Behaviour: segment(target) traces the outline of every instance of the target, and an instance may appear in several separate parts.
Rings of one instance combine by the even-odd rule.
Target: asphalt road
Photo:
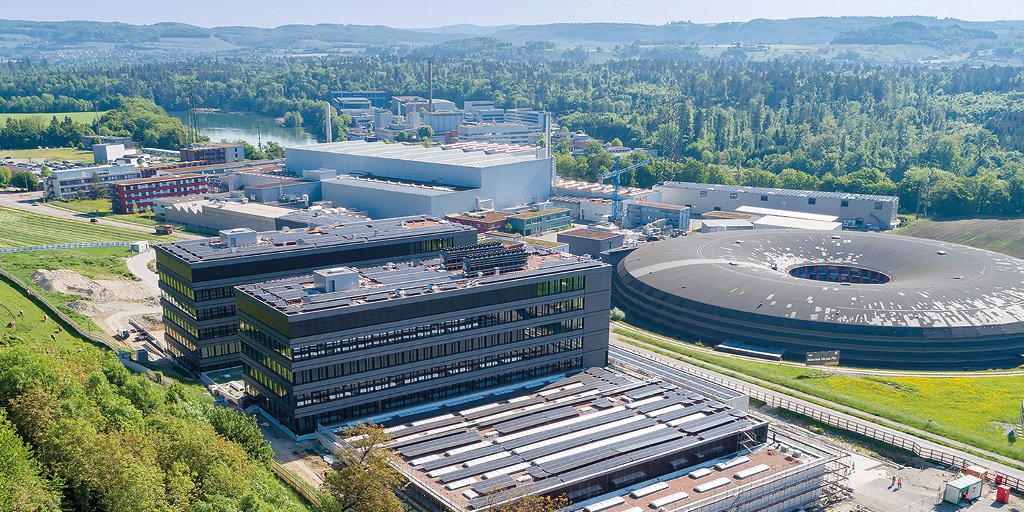
[[[651,352],[619,340],[619,336],[613,333],[611,337],[610,358],[617,359],[655,375],[660,376],[671,383],[673,375],[684,373],[711,373],[734,389],[750,388],[762,393],[797,403],[806,408],[837,417],[900,437],[908,437],[907,433],[896,430],[879,423],[841,412],[851,408],[816,398],[814,399],[835,406],[835,409],[799,398],[799,392],[789,395],[746,381],[734,378]],[[939,444],[926,439],[915,437],[915,441],[921,446],[973,461],[993,471],[1017,478],[1024,478],[1024,472],[1003,463],[1006,457],[970,446],[951,439],[942,438],[951,445],[970,449],[985,456],[977,455],[949,446]],[[907,431],[916,432],[935,438],[942,437],[906,426]],[[879,417],[858,411],[859,413],[881,421],[890,421]]]
[[[147,265],[151,261],[155,259],[155,252],[152,248],[148,250],[130,258],[127,261],[127,266],[130,272],[134,275],[150,285],[158,289],[158,283],[159,279],[157,274],[149,269]]]

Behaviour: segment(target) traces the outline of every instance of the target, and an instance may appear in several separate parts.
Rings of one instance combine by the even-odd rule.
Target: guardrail
[[[813,420],[839,429],[858,434],[891,446],[911,452],[924,459],[963,470],[970,466],[977,465],[986,466],[981,463],[942,451],[923,446],[912,438],[891,433],[871,426],[863,422],[849,419],[810,407],[800,403],[723,379],[711,373],[687,368],[664,361],[659,363],[744,393],[773,407],[783,409],[809,418]],[[990,471],[986,475],[986,480],[996,480],[1018,492],[1024,491],[1024,479]],[[617,348],[641,357],[646,357],[644,354],[622,347]]]
[[[131,242],[101,242],[87,243],[78,243],[56,244],[37,246],[10,248],[4,248],[0,249],[0,254],[33,251],[48,250],[71,249],[85,248],[106,247],[126,247],[130,246]]]
[[[289,471],[276,461],[273,461],[271,466],[273,473],[283,480],[311,504],[318,508],[322,507],[319,496],[304,482]]]

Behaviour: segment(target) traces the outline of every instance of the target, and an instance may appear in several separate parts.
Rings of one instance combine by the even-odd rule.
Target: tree
[[[395,141],[398,142],[405,142],[409,140],[409,138],[408,134],[404,131],[400,131],[395,137]]]
[[[107,197],[109,187],[101,182],[99,175],[94,174],[90,180],[89,191],[89,199],[101,199]]]
[[[337,500],[341,512],[401,512],[405,509],[392,490],[402,485],[402,479],[399,473],[390,463],[394,456],[385,446],[391,437],[382,427],[365,422],[343,432],[341,436],[344,440],[343,448],[334,454],[338,459],[334,471],[326,475],[322,489]]]
[[[45,165],[41,167],[40,176],[43,178],[50,177],[51,175],[51,171],[49,167]]]
[[[11,186],[21,187],[29,191],[36,190],[39,184],[39,179],[31,171],[18,171],[12,175],[10,182]]]
[[[533,489],[529,486],[521,486],[509,490],[509,491],[493,494],[488,497],[488,505],[492,506],[491,512],[566,512],[571,504],[570,500],[563,494],[556,497],[540,496],[532,494]]]
[[[432,127],[428,125],[422,125],[417,129],[417,133],[421,141],[425,141],[429,140],[434,136],[434,131]]]
[[[611,148],[612,147],[622,147],[623,145],[622,141],[618,138],[614,138],[610,143]]]
[[[207,410],[206,417],[217,433],[232,441],[238,443],[249,455],[255,461],[266,464],[273,459],[274,453],[269,444],[264,438],[257,424],[256,419],[252,416],[241,414],[231,409],[216,407]]]
[[[11,178],[11,172],[8,167],[0,166],[0,187],[5,187],[10,182]]]

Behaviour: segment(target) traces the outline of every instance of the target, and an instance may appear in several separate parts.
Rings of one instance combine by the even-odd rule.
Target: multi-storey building
[[[188,148],[183,148],[179,150],[181,161],[203,161],[207,164],[216,164],[240,161],[245,159],[244,147],[240,144],[220,143],[207,143],[194,143]]]
[[[329,425],[415,404],[607,363],[611,266],[558,253],[532,254],[494,242],[442,251],[440,259],[397,263],[365,269],[335,268],[300,277],[237,287],[236,300],[242,344],[243,380],[264,411],[296,434],[310,433],[320,424]]]
[[[435,256],[443,249],[475,242],[477,234],[473,229],[427,217],[417,216],[312,228],[261,232],[248,229],[223,230],[219,239],[189,240],[156,245],[156,258],[167,346],[176,361],[192,371],[206,371],[239,365],[238,321],[235,315],[234,286],[307,274],[317,269],[345,265],[370,265],[417,257],[426,258]]]
[[[113,191],[111,195],[112,211],[119,213],[125,213],[135,209],[149,208],[153,206],[154,199],[187,196],[208,193],[208,177],[200,174],[173,174],[162,176],[124,181],[113,184]]]
[[[535,145],[543,136],[543,131],[540,125],[507,122],[501,123],[471,123],[463,124],[457,127],[459,141],[473,141],[503,143],[526,145]]]
[[[342,105],[353,103],[352,100],[368,100],[369,106],[379,108],[386,108],[387,102],[387,98],[384,91],[377,90],[373,91],[369,90],[363,91],[333,91],[332,95],[335,102],[340,108],[347,108]]]
[[[81,140],[82,144],[90,148],[94,144],[121,144],[125,149],[129,150],[133,149],[133,143],[131,137],[123,136],[112,136],[90,135],[82,135]]]
[[[507,217],[505,229],[507,231],[518,233],[527,236],[538,235],[551,230],[566,227],[571,224],[571,218],[569,209],[559,208],[552,208],[540,211],[529,211]]]
[[[636,228],[665,218],[666,225],[678,229],[689,231],[690,217],[690,207],[668,204],[640,202],[632,202],[627,204],[623,223],[623,228]]]
[[[505,225],[505,219],[509,215],[501,212],[489,211],[491,212],[469,212],[462,214],[450,214],[445,217],[448,221],[473,227],[481,234],[491,231],[497,231],[503,229]]]
[[[109,188],[113,183],[153,176],[157,172],[152,169],[138,168],[134,165],[106,165],[95,167],[53,171],[50,176],[45,178],[44,183],[45,197],[50,198],[73,199],[82,196],[89,196],[92,186],[100,184]]]

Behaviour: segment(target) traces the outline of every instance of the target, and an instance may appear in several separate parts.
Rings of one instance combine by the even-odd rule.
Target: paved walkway
[[[760,392],[797,403],[804,407],[882,431],[895,436],[908,437],[908,433],[888,427],[883,423],[897,423],[891,420],[857,410],[843,405],[795,391],[790,394],[778,392],[758,384],[773,385],[764,381],[751,377],[749,381],[738,379],[716,372],[713,365],[704,363],[709,368],[703,368],[640,348],[622,341],[617,334],[612,333],[610,357],[623,359],[629,364],[633,364],[657,375],[662,375],[669,379],[671,372],[676,371],[672,366],[699,373],[712,373],[732,387],[744,387],[754,389]],[[1004,462],[1020,463],[1012,459],[928,432],[905,425],[900,425],[914,436],[920,446],[974,461],[993,471],[1018,478],[1024,478],[1024,472],[1008,465]],[[940,439],[951,446],[942,445],[928,439]],[[870,418],[866,419],[847,413],[854,412]],[[825,405],[808,401],[805,397],[810,398]],[[968,453],[962,449],[969,449],[978,454]]]
[[[150,249],[132,257],[127,259],[127,266],[130,272],[134,275],[155,288],[158,288],[158,275],[148,268],[148,262],[155,260],[155,249]]]

